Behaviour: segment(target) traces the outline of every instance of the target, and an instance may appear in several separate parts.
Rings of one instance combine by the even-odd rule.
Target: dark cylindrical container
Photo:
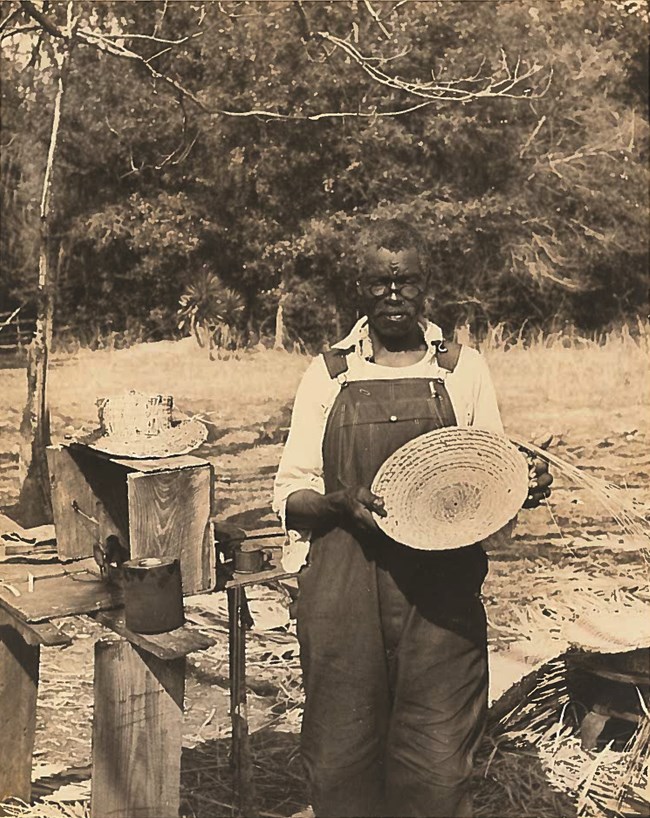
[[[184,614],[180,566],[178,559],[143,558],[123,563],[125,615],[125,623],[128,628],[136,633],[151,634],[167,632],[184,625]]]
[[[270,550],[257,547],[251,545],[247,547],[244,545],[234,550],[234,567],[236,572],[247,573],[257,573],[272,567],[270,564],[271,554]]]

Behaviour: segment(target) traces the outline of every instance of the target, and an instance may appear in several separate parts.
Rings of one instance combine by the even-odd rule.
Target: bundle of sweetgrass
[[[508,690],[492,708],[488,734],[494,748],[486,764],[486,770],[499,763],[499,757],[505,753],[533,753],[540,765],[534,765],[549,787],[570,797],[578,818],[639,818],[650,814],[650,714],[646,711],[624,751],[614,751],[611,743],[599,751],[583,750],[576,728],[580,714],[574,712],[566,681],[566,659],[561,655],[530,674]]]
[[[594,476],[583,470],[561,457],[520,438],[511,436],[510,441],[530,454],[541,458],[548,462],[556,471],[574,485],[584,489],[596,499],[621,528],[623,532],[640,538],[648,544],[644,547],[650,551],[650,522],[641,511],[635,508],[626,491],[618,486]]]

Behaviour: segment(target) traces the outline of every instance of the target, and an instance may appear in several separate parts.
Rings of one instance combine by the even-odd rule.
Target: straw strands
[[[517,630],[520,634],[533,634],[534,638],[523,636],[531,642],[530,649],[543,652],[550,650],[552,655],[556,655],[569,647],[576,647],[597,652],[618,653],[650,645],[650,600],[641,592],[630,593],[623,590],[615,592],[608,588],[583,576],[583,585],[566,586],[567,595],[563,597],[559,595],[549,599],[530,604],[516,612],[519,623]]]
[[[584,750],[575,731],[579,715],[574,712],[566,681],[566,659],[560,656],[535,671],[508,691],[492,709],[493,720],[487,735],[493,746],[490,757],[481,761],[485,776],[501,774],[499,767],[501,759],[508,754],[528,756],[530,770],[536,770],[538,791],[546,785],[570,797],[571,808],[563,814],[575,814],[580,818],[612,818],[616,816],[647,816],[650,810],[649,774],[650,770],[650,714],[646,711],[631,740],[622,752],[612,749],[612,742],[599,751]],[[536,815],[527,797],[520,815]],[[476,815],[490,815],[481,808]]]
[[[587,751],[582,749],[579,738],[571,733],[571,727],[565,726],[556,739],[546,736],[538,742],[537,747],[542,766],[551,785],[576,798],[576,810],[579,818],[601,818],[605,816],[648,816],[650,809],[650,792],[648,788],[648,764],[650,759],[647,741],[649,721],[647,717],[638,729],[624,752],[618,752],[612,749],[612,742],[599,751]],[[634,758],[638,759],[638,768],[629,769]]]
[[[17,799],[13,799],[0,805],[1,814],[10,818],[88,818],[90,814],[89,805],[85,802],[74,802],[70,803],[54,802],[50,803],[39,801],[31,805]]]
[[[647,544],[646,548],[650,550],[650,521],[644,516],[642,512],[634,507],[625,490],[613,484],[594,476],[572,464],[568,461],[521,438],[510,436],[510,441],[530,453],[545,460],[569,481],[577,486],[585,489],[596,499],[618,524],[625,533],[642,538]]]

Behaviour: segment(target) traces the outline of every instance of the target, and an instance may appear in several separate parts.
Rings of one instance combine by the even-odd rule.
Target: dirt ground
[[[567,606],[585,612],[584,622],[589,619],[588,592],[603,610],[621,614],[620,597],[628,593],[635,604],[650,605],[648,562],[642,547],[649,544],[624,534],[591,495],[556,476],[555,491],[547,506],[521,513],[513,540],[492,547],[490,573],[483,592],[489,619],[494,698],[535,665],[560,654],[572,640],[557,627]],[[276,358],[270,355],[251,361],[200,362],[200,371],[172,391],[184,413],[202,413],[210,422],[210,438],[196,454],[213,462],[216,474],[215,511],[225,520],[250,527],[273,521],[270,500],[273,476],[281,451],[282,428],[288,423],[288,405],[306,361],[290,356]],[[511,374],[500,394],[507,429],[527,436],[545,428],[555,434],[552,451],[599,477],[620,485],[642,513],[650,512],[650,415],[636,396],[605,401],[602,392],[563,402],[552,383],[553,399],[512,399],[517,393],[516,375]],[[298,751],[301,693],[296,645],[290,624],[273,631],[254,630],[249,636],[249,703],[258,805],[262,816],[289,816],[307,806],[307,796]],[[40,797],[74,783],[69,797],[75,801],[88,793],[92,712],[93,645],[104,629],[88,618],[70,617],[61,624],[75,638],[71,647],[43,649],[35,753],[35,796]],[[188,657],[182,781],[182,814],[199,818],[234,814],[228,761],[229,739],[227,638],[221,613],[203,611],[199,618],[218,642],[214,647]],[[122,363],[107,365],[107,355],[57,363],[52,372],[52,424],[55,440],[94,423],[94,398],[129,381],[148,391],[169,387],[152,373],[165,368],[139,366],[138,352],[121,351]],[[523,776],[522,794],[528,793],[528,805],[512,795],[512,786],[499,774],[498,763],[478,765],[475,786],[477,815],[562,818],[575,813],[575,801],[539,783],[531,771],[537,761],[521,757],[502,774]],[[9,508],[19,492],[18,431],[25,390],[24,371],[17,369],[0,370],[0,507]],[[206,389],[204,367],[225,372]]]

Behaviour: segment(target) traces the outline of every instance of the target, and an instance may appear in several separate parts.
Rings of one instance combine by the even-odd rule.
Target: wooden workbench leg
[[[123,640],[99,640],[95,646],[95,665],[91,818],[178,818],[180,802],[180,773],[185,666],[185,657],[167,661],[161,660]]]
[[[31,795],[31,776],[38,687],[40,646],[28,644],[12,626],[2,625],[0,632],[0,801],[13,797],[29,802]]]
[[[251,752],[250,747],[246,690],[246,661],[245,656],[247,623],[246,618],[247,608],[243,588],[236,587],[227,589],[229,612],[229,648],[230,694],[232,737],[232,750],[231,761],[233,769],[233,778],[238,815],[250,818],[256,815],[256,802]]]

